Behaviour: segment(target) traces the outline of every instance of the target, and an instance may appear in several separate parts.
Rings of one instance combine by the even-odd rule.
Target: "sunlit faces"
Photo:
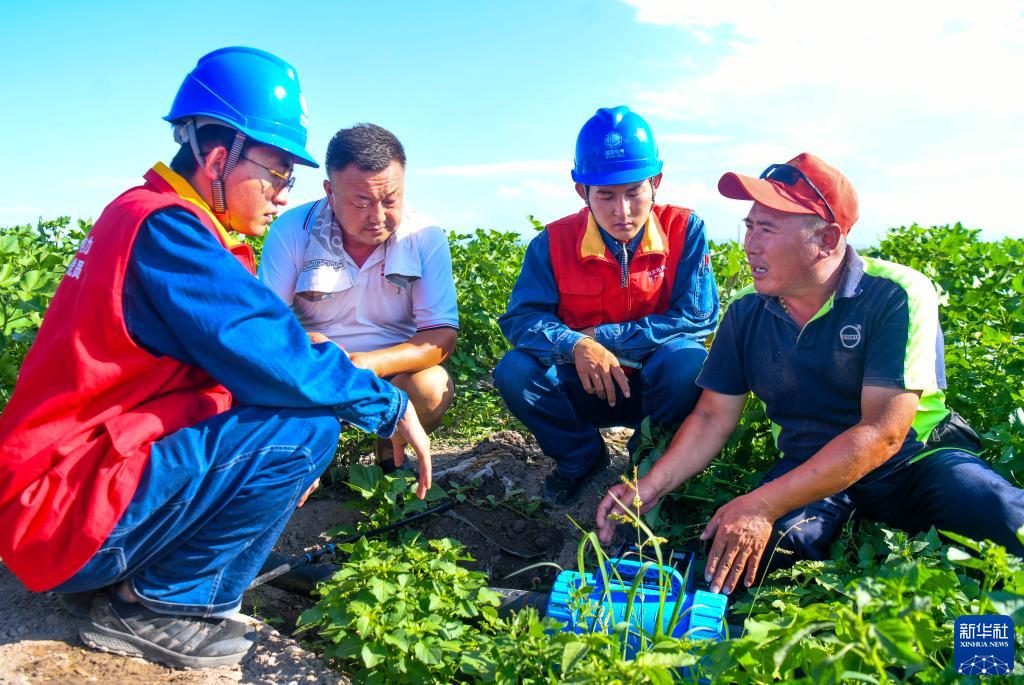
[[[744,247],[757,292],[768,296],[781,296],[800,295],[804,290],[817,286],[815,267],[821,254],[820,245],[814,237],[814,232],[808,229],[809,215],[785,213],[754,203],[744,222],[746,228]]]
[[[340,170],[331,171],[324,187],[334,214],[342,228],[346,249],[375,246],[385,242],[396,230],[402,218],[404,194],[404,166],[394,159],[384,170],[377,172],[366,172],[353,163]]]
[[[662,177],[660,173],[655,177],[639,182],[602,186],[589,186],[589,196],[586,188],[581,184],[576,184],[577,193],[587,202],[596,221],[603,229],[619,241],[628,241],[636,235],[646,222],[654,203],[654,192],[660,184]]]
[[[289,190],[287,183],[282,182],[280,176],[290,177],[293,165],[293,157],[282,150],[268,146],[257,145],[247,149],[225,181],[225,194],[227,209],[226,226],[239,233],[252,236],[263,235],[269,225],[287,203]]]

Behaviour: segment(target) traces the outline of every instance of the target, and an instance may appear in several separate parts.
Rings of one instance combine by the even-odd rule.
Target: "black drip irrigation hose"
[[[388,525],[377,527],[342,539],[336,542],[319,546],[303,554],[290,557],[281,557],[275,554],[268,558],[269,563],[264,565],[263,572],[250,583],[247,590],[256,588],[306,565],[318,563],[322,558],[335,554],[338,546],[357,541],[362,538],[374,536],[404,527],[427,517],[446,512],[452,508],[454,504],[450,499],[439,505],[419,512]]]
[[[383,533],[403,527],[429,516],[448,512],[453,506],[453,501],[447,500],[441,504],[391,524],[360,533],[335,542],[317,547],[301,555],[289,557],[272,552],[260,575],[252,581],[248,589],[252,589],[268,583],[280,589],[299,595],[312,595],[317,585],[329,579],[340,568],[333,564],[317,564],[320,560],[335,553],[338,546],[357,541],[361,538]],[[490,588],[501,595],[501,602],[497,612],[504,617],[531,606],[545,615],[549,597],[548,593],[505,588]]]

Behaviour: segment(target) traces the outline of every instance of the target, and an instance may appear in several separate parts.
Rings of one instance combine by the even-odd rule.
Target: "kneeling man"
[[[287,211],[272,226],[263,250],[258,277],[292,309],[314,342],[330,339],[346,350],[353,365],[368,369],[408,393],[427,432],[436,429],[455,394],[451,378],[441,364],[453,351],[457,337],[458,317],[449,246],[444,232],[403,205],[406,156],[402,145],[392,133],[374,124],[362,124],[338,131],[329,144],[326,156],[325,198]],[[395,466],[387,443],[378,443],[377,456],[387,472]]]

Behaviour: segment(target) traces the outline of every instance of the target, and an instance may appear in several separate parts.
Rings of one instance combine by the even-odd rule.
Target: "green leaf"
[[[375,492],[377,486],[382,480],[384,476],[382,470],[377,466],[370,467],[356,464],[349,469],[348,483],[351,487],[365,496],[370,495]]]
[[[361,655],[362,661],[367,668],[373,668],[384,661],[387,656],[387,650],[379,645],[372,643],[367,643],[362,646]]]
[[[589,646],[585,643],[580,641],[574,641],[566,644],[563,650],[561,661],[561,672],[564,676],[570,673],[575,666],[586,654],[589,650]]]
[[[426,665],[436,665],[441,663],[443,657],[441,649],[433,641],[427,640],[421,640],[416,642],[413,648],[413,654],[417,660]]]
[[[410,644],[406,631],[399,629],[392,632],[384,633],[383,641],[394,646],[403,652],[408,652]]]
[[[948,560],[955,562],[966,560],[972,560],[973,558],[971,555],[960,549],[955,547],[949,547],[946,551],[946,556]]]
[[[994,591],[986,594],[995,609],[999,614],[1009,616],[1017,626],[1024,624],[1024,594],[1006,591]]]
[[[47,283],[49,276],[46,272],[39,270],[30,270],[23,274],[19,284],[20,289],[27,293],[31,293]]]
[[[18,281],[18,277],[14,269],[14,265],[8,262],[6,263],[0,264],[0,287],[5,288]]]

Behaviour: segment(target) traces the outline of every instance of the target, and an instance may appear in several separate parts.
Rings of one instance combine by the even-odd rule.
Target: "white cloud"
[[[491,163],[432,167],[417,169],[415,173],[428,176],[474,177],[540,174],[549,174],[553,173],[566,174],[572,166],[571,162],[555,160],[523,160],[521,161],[508,161]]]
[[[663,143],[667,142],[685,144],[712,144],[726,141],[730,138],[724,135],[714,134],[704,134],[670,133],[668,134],[659,134],[655,137],[658,143]]]
[[[40,217],[47,218],[54,218],[56,214],[49,213],[40,207],[28,205],[12,205],[10,206],[0,206],[0,226],[5,227],[9,227],[26,224],[35,225],[37,221]]]
[[[666,169],[707,179],[709,186],[727,169],[756,175],[767,163],[783,161],[801,151],[812,151],[839,167],[852,179],[860,194],[862,219],[857,230],[874,231],[899,223],[948,223],[958,220],[987,229],[988,235],[1024,234],[1024,223],[1015,209],[1024,124],[1024,13],[1018,0],[992,0],[979,6],[961,2],[864,0],[855,4],[799,0],[776,3],[748,0],[719,3],[679,2],[675,0],[625,0],[636,8],[637,21],[676,27],[697,38],[685,50],[693,60],[635,90],[633,101],[646,114],[728,134],[727,144],[712,145],[714,156],[694,150],[680,160],[666,159]],[[711,196],[706,214],[715,215],[716,200]],[[725,225],[730,219],[723,215],[715,223]]]
[[[725,3],[692,3],[669,0],[627,0],[637,8],[638,21],[678,26],[692,33],[711,33],[728,52],[710,68],[706,64],[668,89],[644,93],[650,108],[660,109],[660,114],[685,118],[715,115],[774,118],[826,105],[828,109],[851,106],[857,111],[888,117],[893,109],[930,116],[932,107],[948,111],[973,112],[990,105],[1005,113],[1009,99],[1020,103],[1017,85],[1024,74],[1020,40],[1024,27],[1019,3],[1012,0],[990,0],[982,11],[966,3],[866,0],[856,4],[795,0],[781,4],[747,0]]]
[[[503,185],[498,188],[498,194],[503,197],[517,197],[524,196],[530,198],[573,199],[577,197],[573,184],[567,179],[563,182],[554,182],[530,178],[515,185]]]
[[[717,177],[708,180],[696,179],[681,181],[679,175],[666,175],[657,191],[657,203],[667,203],[692,208],[706,223],[706,230],[711,240],[722,241],[736,239],[736,227],[748,208],[747,204],[728,199],[720,195],[717,190]],[[709,221],[709,217],[714,217],[714,221]]]

